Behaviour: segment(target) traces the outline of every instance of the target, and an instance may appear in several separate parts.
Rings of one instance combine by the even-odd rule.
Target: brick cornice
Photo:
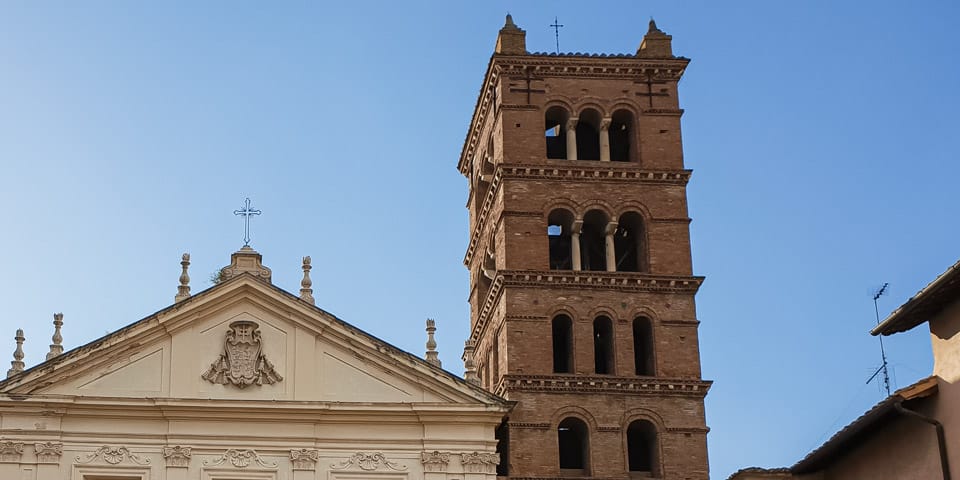
[[[686,379],[647,377],[585,376],[579,375],[559,375],[505,375],[498,384],[495,393],[502,396],[506,395],[510,392],[591,393],[629,394],[635,395],[705,397],[713,382],[699,379]]]
[[[463,260],[464,265],[469,265],[478,245],[495,198],[505,179],[530,180],[570,180],[578,182],[624,182],[650,184],[686,186],[691,176],[692,170],[651,170],[642,168],[640,164],[633,162],[611,162],[554,160],[545,165],[527,164],[501,164],[497,165],[485,197],[477,216],[468,247]],[[690,222],[686,219],[652,219],[653,222]]]
[[[627,292],[647,292],[660,293],[695,294],[704,280],[702,276],[676,276],[629,272],[573,271],[557,270],[545,271],[501,270],[495,276],[484,300],[470,336],[471,340],[478,341],[485,329],[492,311],[501,298],[506,287],[533,288],[597,289]]]

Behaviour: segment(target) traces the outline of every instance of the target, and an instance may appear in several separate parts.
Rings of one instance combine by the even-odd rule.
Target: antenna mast
[[[882,361],[880,368],[865,382],[868,384],[882,371],[884,384],[887,396],[891,395],[890,386],[890,382],[888,368],[888,364],[883,343],[882,337],[884,336],[880,335],[878,337],[880,345]],[[885,292],[889,284],[885,282],[882,287],[874,294],[873,298],[875,309],[876,320],[878,325],[880,324],[879,314],[877,301]]]

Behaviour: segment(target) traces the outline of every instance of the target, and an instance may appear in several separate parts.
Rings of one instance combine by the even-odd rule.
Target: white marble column
[[[610,149],[609,130],[612,120],[611,118],[605,118],[601,120],[599,134],[600,156],[600,161],[611,161]]]
[[[579,120],[576,116],[568,120],[566,124],[566,151],[568,160],[577,160],[577,150],[576,127]]]
[[[576,271],[580,271],[582,267],[581,262],[581,250],[580,239],[583,223],[582,219],[577,221],[573,222],[571,232],[571,248],[572,270]]]
[[[617,222],[611,222],[607,224],[605,231],[606,261],[606,271],[616,271],[616,260],[614,236],[618,226]]]

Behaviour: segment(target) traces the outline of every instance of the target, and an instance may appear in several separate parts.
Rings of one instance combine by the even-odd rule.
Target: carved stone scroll
[[[2,441],[0,444],[0,462],[5,463],[19,463],[21,460],[24,446],[24,442]]]
[[[162,454],[166,462],[167,467],[177,467],[181,468],[188,467],[190,463],[192,453],[191,451],[191,447],[173,446],[163,447]]]
[[[63,451],[63,444],[55,442],[36,442],[34,445],[35,452],[37,457],[38,463],[43,464],[59,464]]]
[[[262,343],[258,323],[251,321],[243,320],[232,322],[229,326],[224,345],[224,351],[219,357],[201,377],[214,384],[232,384],[242,388],[255,384],[259,385],[276,383],[284,379],[277,371],[262,352]]]
[[[336,464],[331,464],[331,469],[336,470],[342,470],[354,466],[366,471],[373,471],[385,467],[397,471],[407,470],[406,466],[387,460],[382,453],[370,453],[358,452],[346,460]]]
[[[254,450],[249,449],[229,449],[217,459],[202,462],[206,466],[218,466],[223,464],[228,460],[235,468],[245,468],[250,465],[251,461],[254,461],[261,466],[267,468],[277,468],[278,464],[266,461]]]
[[[495,453],[484,453],[475,452],[471,453],[461,453],[461,462],[465,472],[472,473],[495,473],[496,467],[499,463],[499,454]]]
[[[290,456],[294,470],[314,470],[319,457],[319,451],[302,448],[300,449],[294,449],[290,451]]]
[[[437,451],[429,452],[421,452],[421,464],[422,462],[424,472],[446,472],[448,466],[450,453]]]
[[[115,465],[127,460],[139,465],[150,465],[150,458],[143,458],[131,452],[125,447],[113,447],[104,445],[94,452],[84,455],[79,455],[75,458],[75,462],[83,464],[89,463],[101,456],[103,461],[111,465]]]

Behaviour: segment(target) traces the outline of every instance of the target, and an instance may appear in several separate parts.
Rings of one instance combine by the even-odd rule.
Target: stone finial
[[[12,367],[7,371],[7,377],[10,377],[24,371],[24,362],[22,361],[25,355],[22,346],[25,339],[23,329],[17,329],[15,338],[17,346],[13,354],[14,359],[11,363]]]
[[[220,274],[221,281],[227,281],[243,273],[247,273],[255,277],[268,283],[272,283],[272,271],[267,267],[262,264],[262,256],[250,246],[246,245],[239,250],[231,255],[231,264],[221,269]]]
[[[58,356],[63,353],[61,328],[63,324],[63,313],[55,313],[53,322],[55,329],[55,331],[52,337],[53,344],[50,345],[50,350],[46,356],[46,360],[49,360]]]
[[[438,357],[438,353],[436,350],[437,344],[434,338],[434,335],[436,330],[435,321],[432,319],[426,319],[426,327],[427,337],[425,358],[427,362],[438,367],[441,367],[441,362]]]
[[[190,278],[188,274],[188,268],[190,264],[190,254],[185,252],[182,256],[181,267],[182,265],[182,272],[179,278],[180,285],[178,287],[178,292],[175,297],[175,303],[186,299],[191,296],[189,282],[190,282]]]
[[[462,358],[464,362],[464,366],[465,370],[464,375],[464,379],[468,382],[475,385],[480,385],[480,380],[476,370],[476,366],[474,359],[475,345],[473,341],[467,340],[465,344]]]
[[[672,36],[668,35],[657,27],[655,21],[651,17],[648,27],[648,32],[645,34],[641,43],[637,50],[636,56],[646,58],[674,58],[672,52]]]
[[[525,31],[514,24],[511,14],[507,14],[504,26],[500,29],[497,40],[495,49],[495,53],[499,54],[514,55],[523,55],[527,53],[525,45]]]
[[[304,256],[302,260],[303,278],[301,282],[300,299],[308,302],[315,305],[315,300],[313,296],[312,281],[310,278],[310,270],[312,269],[310,256]]]

